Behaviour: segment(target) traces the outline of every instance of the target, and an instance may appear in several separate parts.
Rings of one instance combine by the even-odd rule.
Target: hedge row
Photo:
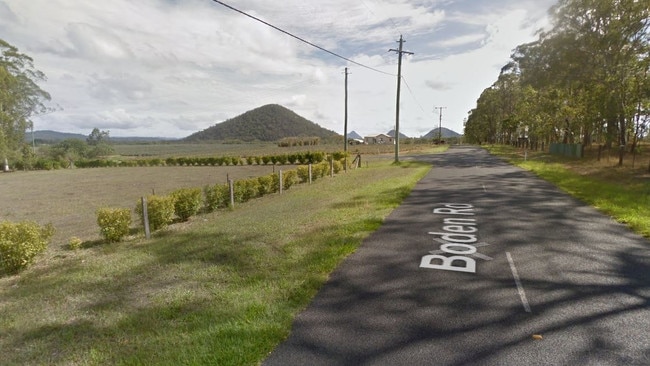
[[[201,166],[256,165],[275,165],[316,164],[326,160],[332,157],[336,160],[340,160],[345,156],[345,152],[337,152],[332,154],[328,157],[324,152],[304,152],[289,154],[240,157],[225,156],[221,157],[180,157],[176,158],[172,157],[165,159],[156,158],[152,159],[124,160],[124,161],[102,159],[78,161],[74,165],[79,168],[118,167],[159,166]]]
[[[147,200],[147,210],[150,229],[154,231],[164,228],[176,220],[185,221],[202,211],[209,212],[230,207],[230,191],[229,184],[216,184],[198,188],[184,188],[176,190],[168,195],[148,195]],[[233,185],[233,198],[236,203],[243,203],[252,199],[279,192],[280,188],[280,177],[278,172],[273,174],[235,181]],[[98,210],[98,221],[103,236],[108,242],[119,241],[127,235],[130,219],[125,216],[124,209],[111,209],[107,208]],[[309,166],[300,166],[294,170],[282,171],[282,189],[287,190],[295,184],[309,182]],[[329,175],[330,170],[330,163],[323,161],[312,165],[312,181]],[[135,205],[135,212],[143,224],[143,209],[140,201]],[[339,161],[333,161],[333,173],[339,173],[343,168],[343,164]]]

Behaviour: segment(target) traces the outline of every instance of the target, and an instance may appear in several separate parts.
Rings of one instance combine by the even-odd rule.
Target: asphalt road
[[[447,153],[425,157],[435,168],[417,184],[412,193],[358,249],[342,263],[305,311],[296,318],[290,337],[270,355],[263,365],[650,365],[650,242],[531,174],[509,165],[475,147],[453,147]]]

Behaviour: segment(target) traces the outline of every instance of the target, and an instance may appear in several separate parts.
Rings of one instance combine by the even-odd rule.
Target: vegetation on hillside
[[[187,137],[185,141],[198,141],[213,140],[217,141],[230,140],[236,140],[248,142],[255,141],[274,142],[284,138],[301,136],[318,137],[322,139],[331,139],[339,136],[335,132],[325,129],[282,106],[275,104],[271,104],[260,107],[191,135]]]
[[[550,11],[553,27],[548,31],[540,33],[538,40],[517,47],[511,57],[511,62],[503,67],[497,81],[482,93],[467,121],[465,133],[468,142],[483,143],[511,143],[525,137],[533,144],[554,142],[590,144],[595,141],[609,148],[622,146],[620,160],[622,165],[623,151],[635,151],[639,139],[647,134],[650,111],[650,10],[647,1],[625,0],[620,1],[598,0],[560,0]]]

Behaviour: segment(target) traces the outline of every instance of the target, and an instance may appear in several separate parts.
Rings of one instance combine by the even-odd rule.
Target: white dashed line
[[[507,258],[516,284],[518,291],[520,297],[523,305],[526,312],[530,313],[531,309],[526,296],[524,289],[522,285],[513,260],[511,254],[508,252],[506,252]]]

